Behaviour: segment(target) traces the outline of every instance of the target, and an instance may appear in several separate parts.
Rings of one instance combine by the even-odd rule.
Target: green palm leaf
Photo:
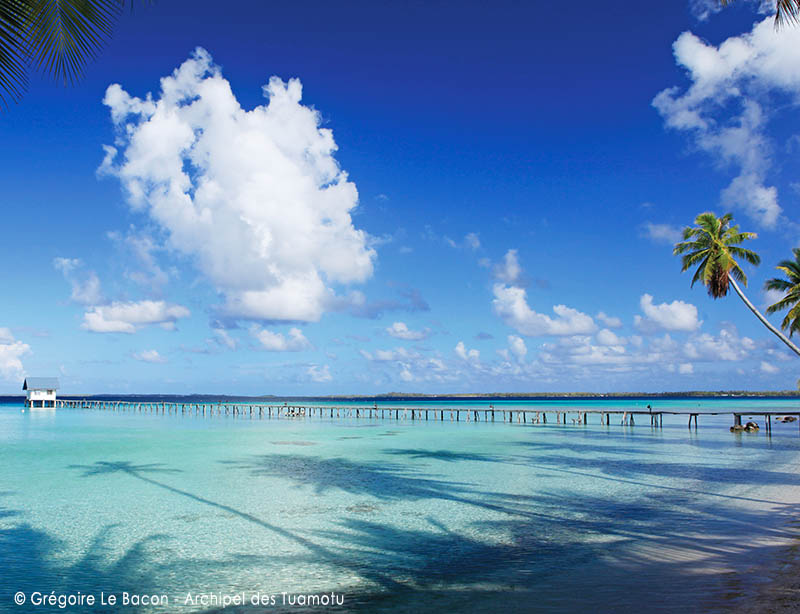
[[[28,82],[28,69],[32,68],[46,73],[65,84],[73,84],[82,78],[86,63],[95,58],[112,34],[113,28],[126,0],[0,0],[0,100],[5,107],[11,101],[18,101],[26,89]],[[142,0],[148,4],[153,0]]]
[[[4,106],[8,106],[8,100],[18,100],[26,88],[28,83],[27,70],[27,59],[29,55],[29,47],[25,34],[29,18],[29,12],[27,3],[19,0],[5,0],[0,2],[0,99]]]
[[[795,261],[787,260],[780,262],[776,269],[784,274],[786,278],[772,278],[765,283],[765,289],[780,291],[785,293],[783,297],[768,307],[766,311],[770,314],[789,309],[789,310],[781,325],[783,329],[788,329],[790,336],[796,332],[800,332],[800,247],[792,250]]]
[[[83,68],[88,60],[94,58],[99,50],[111,35],[114,23],[122,5],[120,0],[33,0],[30,33],[31,59],[34,66],[51,74],[59,81],[74,83],[83,75]]]

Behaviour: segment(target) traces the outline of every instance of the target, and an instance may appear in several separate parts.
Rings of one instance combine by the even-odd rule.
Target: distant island
[[[592,399],[668,399],[701,398],[800,398],[800,390],[772,391],[721,390],[717,391],[678,391],[654,393],[650,392],[615,392],[601,393],[579,392],[515,393],[504,392],[484,393],[454,393],[430,394],[392,392],[375,395],[282,396],[278,395],[249,395],[191,394],[186,395],[166,394],[124,394],[62,395],[61,399],[76,400],[81,399],[114,400],[165,401],[189,402],[202,400],[209,402],[261,401],[265,402],[332,401],[373,402],[407,400],[471,400],[494,399],[523,400]],[[15,396],[0,396],[0,402],[16,402],[25,397]]]

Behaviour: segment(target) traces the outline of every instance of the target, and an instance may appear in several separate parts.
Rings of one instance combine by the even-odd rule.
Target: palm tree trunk
[[[800,348],[796,345],[768,321],[755,307],[747,298],[743,293],[731,275],[729,278],[730,283],[738,295],[745,304],[768,329],[774,334],[794,352],[800,357]]]

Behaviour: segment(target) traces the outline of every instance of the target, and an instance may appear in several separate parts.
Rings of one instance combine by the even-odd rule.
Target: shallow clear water
[[[214,606],[186,603],[188,596],[276,595],[276,605],[223,608],[225,612],[281,611],[282,594],[343,594],[345,611],[627,611],[727,610],[749,594],[793,528],[790,523],[800,480],[800,437],[797,424],[775,425],[773,435],[729,433],[730,417],[702,417],[698,431],[688,430],[683,418],[665,419],[664,428],[584,425],[431,422],[171,416],[72,409],[22,411],[19,405],[1,405],[0,414],[0,611],[34,611],[13,606],[13,593],[107,594],[166,594],[170,606],[126,606],[125,612],[217,612]],[[700,401],[703,409],[781,407],[797,411],[798,401]],[[112,612],[120,608],[84,605],[67,611]],[[669,409],[696,407],[698,400],[671,401]],[[600,401],[570,401],[569,407],[596,407]],[[35,611],[64,611],[56,606]]]

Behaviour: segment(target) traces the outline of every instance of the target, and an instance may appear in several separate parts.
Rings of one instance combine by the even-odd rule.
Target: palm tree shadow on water
[[[147,473],[171,474],[181,473],[181,471],[167,468],[160,464],[135,465],[125,461],[99,461],[90,466],[73,465],[68,468],[83,470],[83,477],[119,473],[135,478],[179,496],[187,498],[198,503],[218,509],[292,541],[307,549],[314,556],[314,560],[327,562],[342,567],[356,568],[367,578],[385,588],[395,588],[397,583],[389,577],[363,569],[357,563],[338,558],[326,548],[294,532],[264,520],[250,513],[239,510],[229,505],[221,503],[176,487],[148,476]]]
[[[101,461],[88,466],[71,466],[85,477],[114,474],[135,478],[177,496],[219,509],[260,528],[295,541],[304,551],[284,562],[296,565],[324,563],[362,577],[367,583],[346,590],[346,611],[437,612],[441,611],[488,612],[587,611],[638,612],[645,609],[670,612],[686,607],[702,612],[733,611],[742,596],[750,593],[738,574],[719,572],[700,579],[697,562],[685,556],[683,549],[701,554],[722,570],[753,560],[774,558],[777,547],[750,543],[760,535],[752,527],[772,527],[779,522],[774,511],[745,510],[668,492],[621,503],[608,497],[538,491],[520,498],[510,493],[482,490],[470,484],[450,481],[394,463],[358,463],[350,460],[283,454],[254,456],[223,463],[232,471],[246,471],[253,479],[280,478],[297,488],[308,487],[316,496],[339,490],[354,496],[371,496],[382,504],[379,516],[365,519],[363,513],[342,512],[330,527],[301,535],[251,514],[176,486],[154,476],[174,476],[182,472],[156,464],[138,465],[123,461]],[[453,529],[449,518],[425,516],[423,526],[402,526],[402,520],[391,516],[392,502],[448,501],[501,515],[500,520],[476,520]],[[680,534],[674,528],[692,518],[702,519],[688,524],[689,529],[731,526],[732,521],[751,529],[743,543],[732,543],[691,530]],[[258,607],[226,608],[221,613],[268,611]],[[148,561],[135,553],[130,559],[146,569]],[[322,611],[293,607],[291,612]],[[461,462],[450,454],[442,461]],[[248,562],[230,559],[231,567]],[[222,561],[218,573],[227,574]]]
[[[56,594],[74,594],[79,590],[83,595],[118,594],[122,590],[138,594],[154,594],[159,592],[155,579],[161,574],[169,571],[169,566],[153,564],[149,554],[150,549],[168,537],[158,534],[136,541],[119,556],[111,554],[108,542],[118,527],[114,525],[101,527],[76,556],[66,552],[68,546],[61,540],[27,522],[24,511],[0,508],[0,518],[16,520],[12,527],[6,523],[0,530],[0,611],[18,612],[33,611],[51,612],[57,611],[104,612],[112,611],[107,607],[64,608],[41,606],[35,607],[28,601],[26,606],[13,606],[13,595],[20,590],[30,601],[32,592],[38,591],[45,595],[52,591]],[[125,610],[136,613],[139,608],[132,606]]]
[[[506,611],[538,611],[545,605],[555,611],[640,611],[645,607],[659,611],[675,611],[680,602],[699,611],[728,611],[736,601],[752,592],[738,574],[726,570],[752,567],[754,561],[773,559],[783,546],[767,542],[769,538],[794,536],[782,526],[792,515],[792,506],[775,504],[768,509],[743,508],[738,498],[696,496],[689,487],[650,491],[633,501],[580,493],[535,492],[515,499],[513,494],[482,490],[470,484],[451,482],[411,471],[405,464],[359,462],[299,455],[262,455],[226,463],[231,468],[248,471],[253,477],[282,478],[322,496],[332,489],[355,495],[369,495],[382,502],[440,500],[503,513],[507,518],[472,522],[467,530],[452,531],[440,518],[427,518],[429,529],[420,530],[398,527],[398,518],[381,518],[381,522],[341,517],[337,529],[316,532],[316,536],[337,545],[330,549],[344,557],[361,559],[365,568],[380,569],[401,581],[402,591],[364,594],[354,600],[366,612],[380,602],[390,609],[431,612],[445,606],[463,611],[493,611],[504,594],[516,594],[520,599],[503,602]],[[448,462],[473,461],[506,462],[493,458],[409,450],[411,456]],[[620,483],[631,483],[631,472],[622,474]],[[500,529],[507,535],[501,540],[492,539]],[[777,503],[742,497],[747,502]]]

